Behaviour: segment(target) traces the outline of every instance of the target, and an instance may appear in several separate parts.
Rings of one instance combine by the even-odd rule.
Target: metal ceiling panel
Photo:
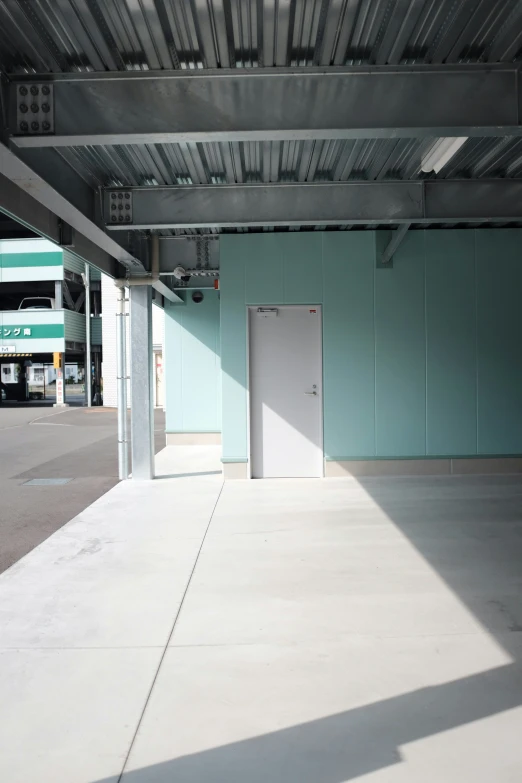
[[[466,62],[512,62],[522,59],[522,4],[517,0],[357,0],[214,0],[205,3],[195,0],[53,0],[4,0],[0,5],[0,68],[8,73],[216,68],[274,66],[291,66]]]
[[[373,139],[369,140],[332,140],[267,142],[111,146],[60,148],[60,152],[80,176],[94,186],[112,187],[133,186],[289,182],[339,182],[357,180],[414,180],[424,176],[421,171],[421,161],[437,139]],[[515,178],[522,176],[522,139],[510,137],[469,139],[440,173],[437,178]]]
[[[0,0],[0,69],[8,74],[92,72],[351,65],[397,65],[520,62],[522,58],[522,2],[518,0],[298,0],[66,0]],[[404,180],[420,179],[422,159],[436,140],[429,138],[314,139],[249,141],[62,147],[57,152],[91,187],[211,185],[284,182],[296,183]],[[506,137],[469,139],[437,178],[522,178],[522,139]],[[281,227],[266,226],[262,230],[285,230]],[[165,236],[185,232],[166,230]],[[198,228],[185,233],[201,233]]]

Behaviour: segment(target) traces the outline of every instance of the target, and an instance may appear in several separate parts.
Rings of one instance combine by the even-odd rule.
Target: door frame
[[[325,478],[324,426],[324,392],[325,388],[324,369],[323,312],[323,305],[312,303],[297,303],[287,304],[279,303],[246,305],[246,364],[247,422],[247,479],[252,479],[251,428],[251,353],[250,348],[251,344],[250,323],[251,312],[255,311],[260,308],[305,307],[313,308],[317,307],[320,312],[319,324],[321,353],[320,358],[321,392],[320,415],[320,444],[322,457],[321,460],[321,469],[319,478]]]

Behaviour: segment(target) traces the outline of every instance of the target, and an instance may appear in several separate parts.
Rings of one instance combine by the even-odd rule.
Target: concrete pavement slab
[[[0,779],[6,783],[26,783],[31,780],[46,783],[92,783],[99,778],[116,783],[130,745],[162,653],[162,649],[147,649],[33,650],[0,651],[0,733],[1,741],[0,764]]]
[[[93,783],[98,778],[117,783],[186,590],[203,539],[222,486],[220,471],[212,471],[210,476],[160,479],[153,482],[122,482],[0,576],[0,780],[13,783],[31,780],[53,783]],[[187,460],[189,474],[199,470]]]
[[[120,484],[0,578],[0,597],[4,611],[0,629],[19,649],[4,649],[7,663],[0,687],[8,696],[0,701],[0,745],[10,745],[4,761],[0,753],[0,780],[65,783],[342,783],[360,778],[377,783],[518,783],[522,766],[522,636],[520,563],[522,559],[522,480],[508,477],[418,479],[234,482],[223,486],[216,452],[171,446],[157,460],[165,479]],[[137,654],[132,665],[117,656]],[[135,680],[127,672],[133,665],[138,673]],[[76,723],[68,730],[69,711]]]
[[[0,648],[84,647],[162,645],[166,642],[221,488],[220,475],[190,479],[162,479],[152,482],[123,482],[81,514],[6,572],[0,579]]]
[[[118,482],[117,449],[117,418],[115,410],[100,408],[79,408],[56,412],[52,409],[33,405],[20,408],[0,405],[0,572],[9,567]],[[65,478],[73,479],[65,486],[30,486],[26,482],[35,479]],[[156,411],[156,448],[164,446],[163,411]]]
[[[334,480],[323,482],[245,482],[246,488],[230,483],[225,486],[187,598],[186,609],[178,623],[172,644],[240,644],[299,640],[359,634],[404,635],[458,633],[478,633],[483,626],[431,566],[384,508],[377,504],[355,480]],[[506,572],[503,568],[495,577],[498,582],[491,586],[493,575],[483,572],[481,590],[489,585],[492,598]],[[417,505],[418,528],[425,528],[421,506]],[[503,595],[510,584],[501,584]],[[214,622],[207,622],[210,611]],[[405,495],[405,504],[413,502]],[[296,525],[300,516],[304,524]]]
[[[359,637],[337,642],[319,640],[305,645],[296,644],[171,647],[163,663],[121,783],[226,783],[246,780],[257,783],[338,783],[361,778],[387,783],[390,770],[398,766],[395,780],[403,782],[452,780],[456,781],[515,781],[520,758],[518,733],[522,725],[521,689],[522,666],[512,664],[493,639],[485,635],[374,639]],[[489,752],[477,752],[477,746],[489,745]],[[491,748],[495,737],[500,744],[496,751]]]
[[[127,764],[122,783],[226,783],[237,780],[278,783],[335,783],[362,778],[378,783],[446,780],[515,783],[522,761],[518,738],[522,728],[522,635],[517,632],[517,612],[520,605],[521,479],[378,480],[372,487],[353,480],[296,482],[270,481],[225,484],[180,615]]]

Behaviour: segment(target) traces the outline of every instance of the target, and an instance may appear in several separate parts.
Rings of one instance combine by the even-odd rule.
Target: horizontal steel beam
[[[2,173],[0,173],[0,211],[6,214],[33,232],[58,244],[60,240],[60,220],[57,215],[32,196],[25,190],[17,185]],[[72,251],[77,255],[110,276],[117,276],[121,273],[121,269],[115,259],[101,249],[78,231],[75,235],[75,244]]]
[[[143,72],[57,74],[41,76],[10,76],[10,127],[17,145],[26,147],[260,140],[334,138],[364,138],[513,135],[522,133],[519,112],[520,93],[516,63],[496,66],[488,65],[369,67],[284,68]],[[52,133],[17,133],[17,109],[23,101],[19,90],[34,82],[52,84],[54,109]]]
[[[89,201],[85,190],[88,186],[82,180],[83,190],[75,194],[70,192],[78,176],[71,170],[62,173],[65,183],[60,191],[62,167],[58,163],[53,173],[44,154],[41,161],[35,160],[34,169],[7,147],[0,143],[0,209],[27,227],[59,244],[61,239],[59,221],[64,221],[74,229],[74,246],[71,251],[111,276],[118,276],[118,263],[134,274],[144,273],[144,268],[139,260],[135,258],[94,222],[95,204],[93,190]]]
[[[126,189],[131,195],[132,224],[110,223],[113,189],[104,192],[104,208],[108,230],[187,228],[311,225],[489,222],[508,222],[522,219],[522,180],[441,180],[294,184],[157,187]]]
[[[166,275],[178,266],[186,268],[208,267],[214,269],[219,267],[219,235],[195,236],[160,237],[159,244],[159,270],[161,275]]]

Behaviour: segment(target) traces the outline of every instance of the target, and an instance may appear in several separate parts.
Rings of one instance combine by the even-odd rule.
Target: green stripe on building
[[[22,326],[18,325],[11,326],[4,324],[0,329],[0,344],[2,341],[8,343],[14,340],[53,338],[64,338],[64,325],[63,324],[53,324],[31,325]],[[24,330],[30,330],[30,334],[24,333]]]
[[[62,252],[52,252],[48,253],[4,253],[0,254],[0,267],[10,268],[58,266],[62,266],[63,262],[63,256]]]

